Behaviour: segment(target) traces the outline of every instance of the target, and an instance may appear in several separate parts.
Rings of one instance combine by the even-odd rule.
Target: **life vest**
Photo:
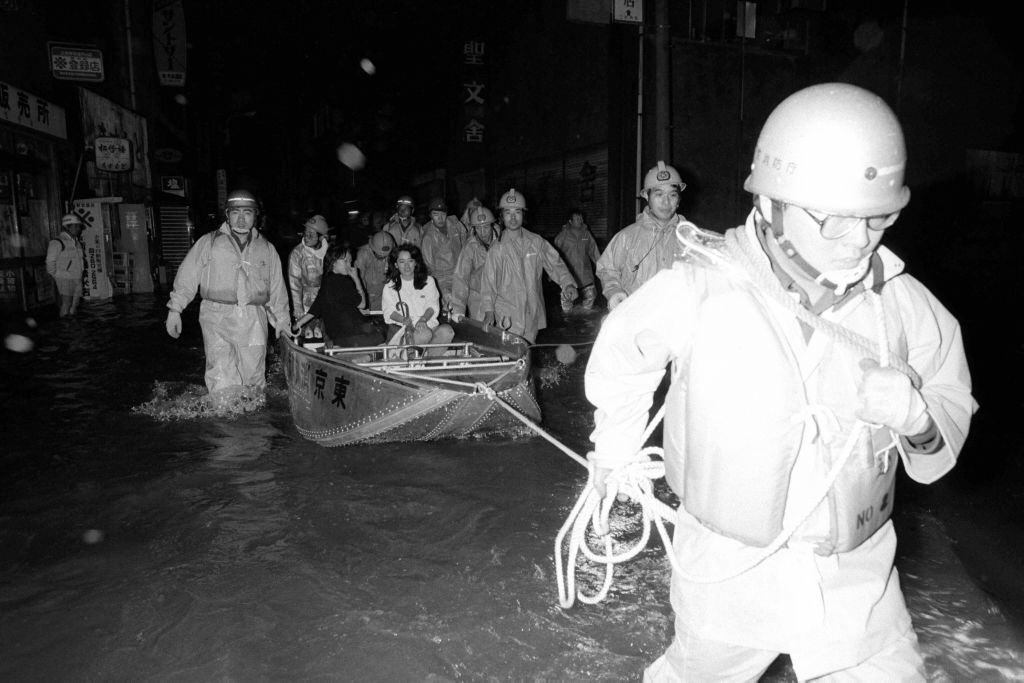
[[[862,356],[831,339],[813,368],[801,367],[798,353],[807,358],[807,349],[794,349],[783,326],[795,324],[791,316],[753,283],[706,264],[694,281],[699,284],[699,315],[685,354],[673,362],[673,381],[666,397],[666,413],[676,417],[664,426],[666,477],[687,512],[713,531],[756,547],[767,547],[782,532],[789,499],[791,476],[798,457],[819,458],[826,471],[845,454],[844,445],[857,420],[854,415]],[[891,516],[897,454],[883,449],[893,441],[890,430],[883,428],[862,430],[854,452],[826,496],[830,520],[827,540],[817,540],[816,552],[827,554],[852,550],[872,535]],[[874,337],[875,316],[864,299],[851,302],[842,324],[865,336]],[[906,341],[897,316],[886,318],[893,353],[906,359]],[[828,429],[822,415],[834,416],[834,428]],[[801,509],[814,501],[793,501]]]

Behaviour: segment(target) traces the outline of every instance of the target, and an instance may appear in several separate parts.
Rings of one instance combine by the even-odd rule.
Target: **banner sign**
[[[100,82],[104,81],[104,68],[102,51],[91,46],[49,42],[50,68],[54,78],[61,80]]]
[[[185,86],[186,70],[186,25],[182,0],[166,0],[156,4],[153,16],[153,33],[155,57],[159,81],[162,86],[181,87]]]
[[[107,299],[113,297],[113,287],[110,280],[107,238],[102,205],[98,200],[75,200],[73,204],[77,215],[82,219],[85,226],[80,237],[85,253],[85,270],[84,297],[90,300]]]
[[[0,121],[18,125],[62,139],[67,139],[65,112],[64,108],[7,83],[0,81]]]

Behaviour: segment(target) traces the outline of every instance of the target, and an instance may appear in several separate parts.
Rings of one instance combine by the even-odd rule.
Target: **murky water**
[[[163,298],[141,295],[86,307],[76,322],[45,321],[35,353],[6,355],[0,368],[4,475],[0,539],[0,680],[638,680],[643,667],[663,650],[672,634],[667,565],[658,543],[618,571],[610,599],[596,606],[558,607],[551,544],[585,479],[581,467],[541,438],[386,445],[325,449],[301,438],[291,425],[281,372],[273,372],[265,407],[235,415],[212,415],[198,407],[203,366],[201,341],[194,313],[177,343],[163,333]],[[1024,641],[997,604],[970,581],[937,518],[912,504],[900,516],[904,585],[934,680],[1024,680]],[[536,349],[537,387],[548,430],[578,452],[585,452],[591,416],[580,387],[588,346],[572,366],[559,365],[553,346]],[[540,342],[586,341],[594,336],[599,316],[574,316],[541,337]],[[770,674],[772,681],[791,678],[783,661]],[[596,571],[580,578],[596,586]]]

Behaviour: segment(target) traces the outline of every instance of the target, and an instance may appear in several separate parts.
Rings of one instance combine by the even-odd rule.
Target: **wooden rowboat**
[[[280,343],[292,417],[300,434],[324,446],[452,438],[509,433],[523,424],[499,403],[503,402],[534,422],[540,421],[540,410],[533,394],[530,376],[530,346],[522,337],[467,319],[452,324],[456,334],[451,343],[444,344],[326,349],[321,343],[304,345],[284,336]]]

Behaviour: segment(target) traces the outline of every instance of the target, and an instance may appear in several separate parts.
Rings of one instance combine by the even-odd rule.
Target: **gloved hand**
[[[180,313],[172,310],[168,312],[168,313],[165,323],[166,330],[170,337],[177,339],[180,335],[182,330],[182,321]]]
[[[578,288],[574,285],[571,284],[566,286],[562,289],[562,293],[561,297],[563,302],[573,302],[578,296]]]
[[[461,321],[465,317],[462,313],[454,311],[449,313],[449,318],[451,321],[456,323]]]
[[[889,367],[883,368],[873,359],[865,359],[860,362],[860,367],[864,371],[858,393],[861,404],[855,413],[857,417],[869,423],[884,425],[900,435],[913,436],[923,433],[928,429],[931,419],[927,412],[927,406],[919,391],[914,387],[909,377],[900,371]]]
[[[495,317],[493,311],[491,311],[484,314],[483,323],[487,325],[494,326],[495,324]]]
[[[627,294],[624,292],[618,292],[608,297],[608,309],[609,311],[613,310],[627,298]]]
[[[291,329],[291,333],[296,336],[300,334],[302,327],[296,323],[292,325]]]

